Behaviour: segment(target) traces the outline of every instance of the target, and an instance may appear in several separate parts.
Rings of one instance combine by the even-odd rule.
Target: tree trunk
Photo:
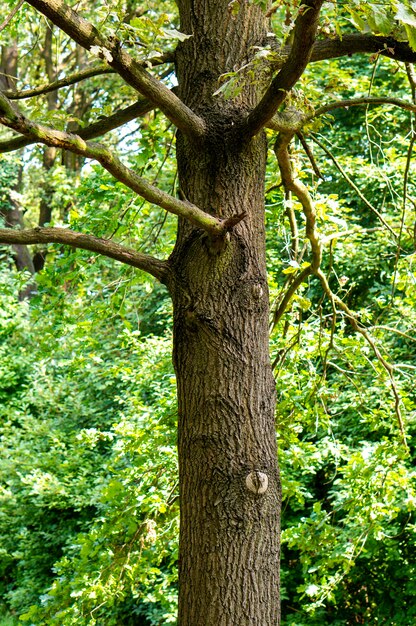
[[[179,2],[182,32],[194,35],[181,45],[177,55],[177,66],[180,97],[206,120],[210,128],[210,139],[198,145],[178,133],[177,148],[179,181],[182,194],[201,208],[224,218],[247,212],[247,217],[235,227],[225,243],[212,240],[188,223],[180,222],[176,246],[171,258],[172,271],[169,286],[174,304],[174,363],[177,376],[179,412],[178,436],[181,512],[179,575],[180,591],[178,625],[183,626],[276,626],[279,622],[279,532],[280,486],[277,464],[274,416],[275,388],[269,357],[268,334],[269,311],[265,255],[264,210],[264,182],[266,158],[266,138],[261,134],[248,143],[223,129],[232,121],[237,123],[245,109],[257,102],[258,85],[247,85],[242,96],[229,102],[212,95],[217,88],[219,75],[247,62],[255,45],[261,45],[266,35],[264,18],[256,6],[241,3],[238,15],[231,16],[228,0],[183,0]]]

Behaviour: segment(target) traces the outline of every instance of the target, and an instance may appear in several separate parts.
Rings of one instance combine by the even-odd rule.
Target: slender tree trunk
[[[194,35],[182,45],[177,56],[180,97],[208,121],[210,128],[210,140],[198,145],[178,134],[177,143],[179,178],[182,195],[200,207],[224,218],[246,211],[247,217],[234,228],[226,245],[212,240],[188,223],[180,223],[176,246],[171,259],[172,272],[169,286],[174,304],[174,363],[178,380],[180,493],[181,503],[179,626],[276,626],[279,622],[279,529],[280,487],[276,456],[274,413],[275,389],[269,358],[268,335],[268,296],[265,255],[264,210],[264,181],[266,157],[266,138],[261,134],[248,143],[231,133],[224,134],[225,122],[238,121],[245,108],[256,102],[258,86],[247,87],[239,100],[225,101],[213,96],[219,75],[247,61],[253,53],[252,46],[261,45],[266,33],[266,26],[258,7],[242,2],[238,16],[232,17],[226,0],[182,0],[179,4],[181,15],[181,30]]]

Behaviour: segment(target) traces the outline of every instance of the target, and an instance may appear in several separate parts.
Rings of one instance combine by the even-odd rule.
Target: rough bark
[[[244,100],[223,101],[213,97],[219,75],[248,59],[253,45],[259,45],[266,35],[266,26],[259,8],[242,2],[239,14],[232,20],[226,1],[182,0],[179,4],[181,15],[181,30],[194,35],[180,47],[177,55],[180,97],[203,117],[210,130],[209,140],[199,144],[178,133],[177,148],[180,187],[187,199],[222,219],[245,212],[248,216],[231,231],[228,243],[213,239],[187,222],[181,221],[176,246],[170,261],[172,270],[168,284],[174,302],[174,363],[177,376],[179,413],[178,436],[181,512],[180,553],[180,594],[178,623],[182,626],[276,626],[279,622],[279,519],[280,487],[276,456],[274,413],[275,387],[269,360],[268,337],[268,295],[265,259],[264,206],[264,185],[266,141],[262,133],[250,142],[236,140],[230,120],[238,123],[248,107],[255,106],[258,95],[255,87],[246,90]],[[250,490],[250,480],[265,476],[268,482],[266,492],[257,493]]]

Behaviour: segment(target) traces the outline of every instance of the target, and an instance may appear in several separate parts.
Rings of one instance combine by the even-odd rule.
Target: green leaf
[[[369,3],[366,10],[366,15],[369,25],[373,32],[378,33],[385,35],[389,35],[394,27],[395,23],[392,13],[384,8],[383,6]]]
[[[414,9],[410,6],[404,3],[398,2],[396,6],[397,8],[395,17],[401,22],[406,25],[416,28],[416,9]]]
[[[405,28],[408,39],[409,44],[411,48],[415,51],[416,51],[416,28],[413,26],[406,24],[405,23]]]
[[[179,31],[176,29],[170,29],[162,28],[162,32],[163,32],[166,39],[171,39],[178,40],[182,42],[183,42],[192,37],[192,35],[188,35]]]

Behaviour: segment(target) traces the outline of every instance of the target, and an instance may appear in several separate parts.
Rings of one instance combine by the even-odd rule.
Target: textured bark
[[[222,219],[245,212],[248,216],[231,231],[228,242],[216,241],[187,222],[181,221],[176,246],[170,261],[171,270],[168,283],[174,303],[174,363],[177,375],[179,412],[178,436],[181,504],[179,625],[184,626],[276,626],[279,622],[279,537],[280,486],[276,457],[274,413],[275,387],[269,360],[268,333],[268,293],[265,261],[264,188],[266,141],[262,133],[250,142],[236,140],[230,120],[239,123],[248,107],[256,105],[257,87],[248,88],[243,99],[230,102],[213,97],[219,75],[248,60],[253,46],[261,44],[267,31],[258,7],[242,2],[238,17],[231,19],[227,1],[182,0],[179,4],[181,13],[181,30],[194,35],[180,47],[177,55],[180,97],[204,118],[210,130],[209,139],[199,144],[178,133],[177,150],[180,186],[185,198]],[[262,494],[248,490],[246,479],[258,471],[267,476],[269,488]]]

